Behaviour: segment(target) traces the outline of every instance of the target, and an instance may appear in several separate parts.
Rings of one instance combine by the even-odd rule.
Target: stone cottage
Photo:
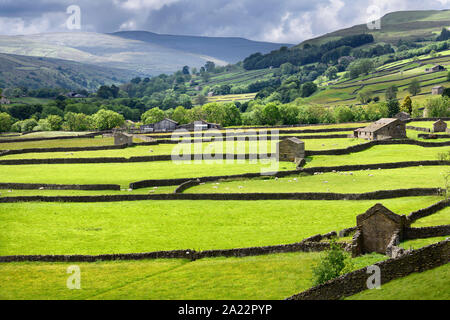
[[[279,151],[279,161],[283,161],[298,162],[305,158],[305,143],[297,138],[296,137],[293,137],[282,140],[278,145]]]
[[[446,132],[447,130],[447,124],[446,122],[442,120],[439,120],[434,123],[433,124],[433,132]]]
[[[395,232],[402,232],[406,226],[406,217],[395,214],[381,204],[377,204],[365,213],[357,217],[357,225],[358,229],[361,234],[360,243],[360,251],[362,254],[376,252],[376,253],[385,254],[388,246]]]
[[[436,86],[432,88],[432,95],[442,95],[444,91],[445,88],[442,86]]]
[[[117,146],[122,145],[126,145],[130,146],[133,145],[133,135],[127,133],[119,132],[114,132],[113,137],[114,135],[114,144]]]
[[[369,140],[378,140],[397,139],[401,139],[406,138],[406,124],[402,121],[398,119],[392,118],[383,118],[369,125],[368,127],[355,130],[354,137]]]

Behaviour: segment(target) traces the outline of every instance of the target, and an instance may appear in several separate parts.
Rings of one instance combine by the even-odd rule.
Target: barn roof
[[[178,125],[178,122],[175,121],[171,119],[167,118],[166,118],[154,124],[160,123],[164,121],[168,121],[173,123],[177,125]]]
[[[367,211],[367,212],[363,214],[358,216],[357,219],[358,225],[359,225],[364,221],[376,214],[381,214],[388,218],[396,223],[402,223],[404,217],[401,216],[394,213],[381,204],[379,203],[378,203]]]
[[[398,119],[394,118],[383,118],[371,124],[365,128],[357,130],[360,132],[375,132],[389,125],[398,121],[400,121]]]
[[[304,142],[299,139],[295,137],[291,137],[291,138],[284,139],[283,141],[287,141],[297,144],[303,144]]]

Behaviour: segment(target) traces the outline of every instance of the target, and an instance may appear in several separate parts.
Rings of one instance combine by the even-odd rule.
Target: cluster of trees
[[[107,130],[123,126],[125,122],[125,120],[123,116],[113,111],[103,109],[90,116],[82,113],[75,113],[69,112],[63,117],[56,115],[50,115],[42,119],[33,118],[17,121],[7,113],[3,112],[0,113],[0,132],[19,132],[44,131],[57,131],[61,130],[68,131]]]
[[[288,62],[297,66],[319,62],[330,63],[336,63],[340,57],[350,55],[352,49],[360,46],[374,42],[373,36],[369,34],[362,34],[353,36],[343,37],[342,39],[328,42],[319,46],[315,45],[306,44],[301,48],[295,47],[290,49],[286,47],[281,48],[268,54],[264,55],[260,53],[253,54],[244,60],[243,65],[246,70],[250,70],[261,69],[271,67],[279,67],[283,64]]]

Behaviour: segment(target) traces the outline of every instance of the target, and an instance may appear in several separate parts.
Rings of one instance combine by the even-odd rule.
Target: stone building
[[[395,232],[402,232],[406,226],[406,217],[398,215],[394,213],[382,205],[381,204],[377,204],[365,213],[357,217],[357,226],[360,233],[361,231],[360,246],[360,251],[362,254],[376,252],[384,255],[389,244]]]
[[[397,139],[401,139],[406,138],[406,124],[402,121],[398,119],[392,118],[383,118],[369,125],[368,127],[355,130],[354,137],[369,140],[378,140]]]
[[[283,161],[298,162],[305,158],[305,143],[297,138],[293,137],[282,140],[278,145],[279,151],[279,161]]]
[[[133,135],[127,133],[119,132],[114,132],[113,137],[114,135],[114,144],[117,146],[122,145],[126,145],[131,146],[133,143]]]
[[[445,88],[442,86],[436,86],[432,88],[432,95],[442,95],[444,91]]]
[[[403,121],[406,121],[411,119],[411,115],[408,113],[404,112],[400,112],[395,115],[395,118]]]
[[[446,132],[447,130],[447,124],[446,122],[442,120],[437,120],[433,125],[433,132]]]
[[[447,69],[444,66],[440,65],[436,65],[430,68],[425,69],[425,72],[430,73],[438,72],[440,71],[444,71]]]
[[[215,129],[220,130],[223,128],[218,124],[210,123],[202,120],[200,121],[196,121],[189,124],[178,126],[177,129],[185,129],[189,131],[201,131],[211,129]]]
[[[141,133],[163,132],[168,132],[175,131],[178,126],[177,122],[167,118],[160,121],[152,124],[146,125],[141,126],[140,129]]]

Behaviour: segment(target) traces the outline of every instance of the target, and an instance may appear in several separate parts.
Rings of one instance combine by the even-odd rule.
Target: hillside
[[[79,89],[96,90],[100,85],[107,84],[115,84],[127,81],[138,74],[127,70],[102,67],[65,60],[24,56],[5,54],[0,54],[0,87],[26,87],[32,89],[47,87],[51,88],[59,87],[67,89]]]
[[[284,44],[264,42],[253,41],[242,38],[228,37],[212,37],[190,36],[168,35],[142,31],[126,31],[114,33],[111,35],[127,39],[143,41],[149,43],[158,45],[176,50],[214,57],[218,59],[226,61],[230,63],[236,63],[248,56],[256,52],[267,53],[271,51],[276,50],[283,46],[291,47],[291,44]]]
[[[61,59],[92,64],[103,67],[124,69],[144,75],[157,75],[163,73],[173,73],[186,65],[199,68],[204,65],[207,61],[211,61],[220,66],[240,61],[253,52],[267,52],[280,48],[283,44],[257,42],[239,38],[216,38],[162,35],[146,32],[123,32],[111,35],[85,32],[74,32],[70,33],[53,33],[22,36],[0,36],[0,53]]]
[[[399,40],[421,41],[426,40],[433,40],[441,30],[444,27],[450,26],[450,10],[431,10],[429,11],[405,11],[395,12],[387,14],[381,18],[381,30],[369,30],[366,24],[359,25],[333,32],[304,42],[296,47],[301,47],[305,44],[320,44],[338,39],[341,37],[365,33],[373,34],[376,42],[395,43]]]

